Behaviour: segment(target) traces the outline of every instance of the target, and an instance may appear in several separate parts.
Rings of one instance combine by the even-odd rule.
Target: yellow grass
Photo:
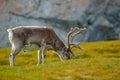
[[[16,56],[15,62],[15,66],[11,68],[9,65],[9,60],[10,48],[0,48],[0,80],[120,80],[120,41],[118,40],[114,41],[109,41],[95,42],[83,43],[82,42],[81,47],[86,48],[82,51],[80,50],[75,48],[73,49],[74,53],[81,55],[79,59],[72,59],[65,61],[61,62],[56,54],[52,51],[48,51],[47,54],[44,65],[40,64],[39,66],[36,66],[37,62],[37,51],[27,53],[23,53],[22,50],[19,55]]]

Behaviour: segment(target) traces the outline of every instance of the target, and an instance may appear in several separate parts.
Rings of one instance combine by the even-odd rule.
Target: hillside
[[[37,62],[37,56],[36,51],[34,52],[24,53],[22,52],[16,57],[15,62],[15,66],[11,68],[9,65],[8,57],[9,57],[10,52],[10,48],[0,48],[0,80],[119,80],[120,78],[120,43],[119,45],[120,41],[118,40],[116,41],[111,41],[95,42],[85,43],[81,43],[81,47],[83,47],[86,49],[82,51],[81,51],[77,49],[73,49],[73,51],[81,56],[81,58],[77,59],[72,59],[62,62],[59,59],[53,51],[49,51],[48,50],[46,59],[44,65],[40,64],[39,66],[36,66]]]

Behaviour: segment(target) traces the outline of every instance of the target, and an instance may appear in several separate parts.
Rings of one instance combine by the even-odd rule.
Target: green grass
[[[15,65],[14,67],[10,67],[8,58],[10,53],[10,48],[0,48],[0,80],[120,80],[120,41],[118,40],[116,41],[96,42],[82,43],[81,46],[82,47],[86,49],[82,51],[78,49],[73,48],[74,53],[79,54],[81,57],[78,59],[72,59],[61,62],[56,54],[52,51],[48,51],[47,54],[44,65],[40,64],[39,66],[36,66],[37,62],[37,54],[36,50],[35,52],[23,53],[22,50],[18,56],[17,54],[15,61]]]

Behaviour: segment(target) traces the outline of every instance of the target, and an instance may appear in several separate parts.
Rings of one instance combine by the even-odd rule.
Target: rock
[[[88,30],[87,30],[85,35],[84,36],[86,39],[83,41],[93,41],[108,40],[113,40],[118,39],[118,35],[120,32],[120,19],[119,15],[120,11],[120,0],[98,0],[100,1],[96,0],[92,0],[89,6],[86,10],[84,14],[82,16],[80,22],[81,20],[82,25],[85,25],[86,26]]]
[[[0,43],[0,47],[6,47],[10,46],[10,44],[8,40],[8,34],[6,30],[9,28],[12,28],[18,26],[34,26],[32,25],[39,26],[44,26],[53,27],[53,28],[63,41],[66,42],[66,38],[65,38],[67,33],[70,29],[72,27],[86,27],[87,29],[83,34],[77,37],[76,41],[82,41],[80,42],[87,41],[93,41],[108,40],[112,40],[119,39],[118,35],[120,34],[120,0],[28,0],[0,0]]]
[[[80,22],[79,21],[80,17],[85,10],[89,3],[89,0],[75,0],[77,1],[71,0],[0,0],[0,42],[0,47],[5,47],[10,46],[8,39],[8,34],[6,30],[9,28],[12,28],[18,26],[30,26],[34,25],[39,26],[50,26],[54,28],[56,32],[60,37],[63,41],[66,41],[65,37],[66,35],[66,33],[69,29],[69,27],[79,26]]]

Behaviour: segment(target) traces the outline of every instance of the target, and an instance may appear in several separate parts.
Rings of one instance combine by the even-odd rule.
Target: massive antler
[[[70,28],[72,29],[68,32],[67,36],[68,40],[68,50],[70,51],[74,58],[78,58],[79,56],[74,54],[71,49],[74,47],[82,50],[84,49],[79,46],[80,42],[76,43],[72,43],[74,38],[86,29],[87,28],[80,28],[76,27],[74,28]]]

